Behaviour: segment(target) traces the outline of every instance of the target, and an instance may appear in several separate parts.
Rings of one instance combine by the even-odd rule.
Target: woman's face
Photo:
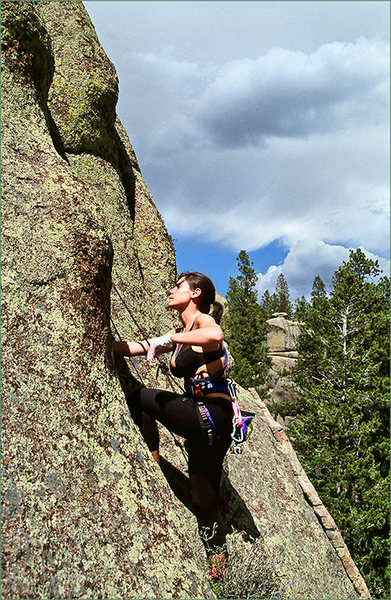
[[[181,277],[178,281],[174,286],[167,291],[168,297],[168,307],[171,309],[175,309],[180,310],[186,308],[190,301],[194,295],[194,290],[190,288],[189,284],[185,277]]]

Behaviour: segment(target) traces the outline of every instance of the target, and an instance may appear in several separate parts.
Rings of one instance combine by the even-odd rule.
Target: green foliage
[[[306,320],[307,312],[310,306],[310,304],[303,295],[301,297],[296,299],[294,304],[293,311],[293,318],[296,320],[301,322]]]
[[[325,286],[322,280],[318,275],[314,279],[311,294],[311,302],[308,302],[304,296],[296,299],[293,308],[293,315],[294,319],[305,323],[310,318],[309,313],[313,307],[322,310],[322,303],[327,301],[327,295]]]
[[[209,582],[217,598],[232,599],[277,599],[284,598],[287,584],[278,573],[284,560],[283,550],[280,546],[270,555],[266,554],[261,538],[245,542],[241,533],[236,531],[229,536],[227,546],[216,551],[221,552],[226,552],[228,557],[226,565],[221,578]]]
[[[292,305],[290,301],[290,295],[288,285],[285,277],[282,273],[278,276],[276,284],[275,291],[273,295],[276,299],[276,308],[275,312],[283,312],[287,313],[289,319],[292,314]]]
[[[276,312],[282,312],[287,313],[289,319],[292,315],[293,308],[290,299],[289,288],[285,277],[282,273],[278,276],[274,293],[270,294],[269,290],[266,290],[261,299],[261,309],[264,320],[268,319]]]
[[[325,286],[322,280],[318,275],[314,279],[311,294],[311,300],[313,305],[315,305],[319,302],[321,302],[326,299],[327,295]]]
[[[265,290],[264,294],[262,296],[260,304],[261,308],[262,319],[265,321],[270,318],[275,311],[275,302],[272,297],[269,291],[270,290]]]
[[[267,350],[265,345],[266,331],[266,325],[263,320],[261,310],[257,300],[257,292],[255,287],[257,278],[246,251],[242,250],[237,257],[239,274],[236,278],[230,278],[227,299],[228,309],[223,321],[226,339],[235,362],[230,374],[241,385],[246,388],[256,387],[259,392],[263,394],[263,382],[268,370],[269,363],[267,357]]]
[[[355,250],[335,273],[329,298],[319,277],[315,279],[310,302],[303,312],[307,326],[299,340],[300,357],[292,373],[299,396],[296,406],[296,418],[289,426],[290,437],[301,457],[303,465],[325,504],[333,515],[356,562],[376,598],[388,597],[388,567],[389,443],[388,439],[389,421],[388,331],[389,325],[388,309],[389,279],[381,278],[377,263],[367,258],[361,250]]]

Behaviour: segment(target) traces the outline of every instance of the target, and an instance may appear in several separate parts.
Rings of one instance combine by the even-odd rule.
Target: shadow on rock
[[[223,473],[220,487],[221,503],[221,509],[225,531],[228,533],[234,530],[243,532],[246,541],[252,541],[260,537],[260,533],[244,501],[232,485],[225,473]],[[192,499],[190,489],[190,479],[178,469],[165,459],[161,457],[160,462],[160,467],[171,489],[177,498],[197,517]]]
[[[253,541],[261,535],[255,524],[254,520],[243,499],[230,482],[227,474],[223,471],[220,487],[220,496],[221,510],[225,532],[239,531],[243,533],[246,541]],[[160,466],[169,486],[177,498],[197,517],[191,494],[189,477],[161,456]],[[130,413],[134,421],[137,422],[138,412],[137,396],[141,385],[132,375],[125,359],[116,357],[116,366],[120,383],[124,393]]]
[[[126,401],[132,418],[135,411],[135,404],[134,400],[137,396],[137,392],[142,386],[141,382],[139,381],[132,375],[125,358],[119,356],[115,356],[115,366],[120,384],[125,396]]]
[[[221,510],[225,522],[229,531],[233,530],[243,532],[245,540],[251,542],[260,537],[261,535],[248,508],[240,495],[230,482],[227,474],[223,471],[220,487],[220,496]]]

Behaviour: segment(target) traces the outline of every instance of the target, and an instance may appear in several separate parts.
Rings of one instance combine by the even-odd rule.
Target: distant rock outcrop
[[[267,344],[270,356],[280,356],[284,358],[297,358],[296,346],[298,338],[300,334],[300,323],[293,321],[287,319],[287,313],[279,312],[281,313],[274,313],[271,318],[267,321],[268,325]]]
[[[129,414],[133,389],[141,383],[163,387],[166,382],[144,360],[114,362],[111,350],[112,334],[128,339],[160,333],[173,325],[173,318],[165,309],[165,291],[176,275],[175,258],[171,240],[143,180],[132,147],[116,115],[117,81],[115,70],[100,45],[82,2],[2,2],[2,101],[3,237],[2,256],[3,468],[2,598],[113,598],[213,598],[206,579],[187,486],[186,467],[182,453],[163,429],[163,471],[157,468]],[[368,597],[368,592],[332,522],[307,499],[313,490],[300,484],[298,477],[304,476],[278,437],[280,431],[257,396],[240,389],[242,405],[257,413],[254,431],[243,456],[228,455],[222,490],[227,525],[244,532],[248,540],[259,537],[271,557],[281,547],[285,558],[278,569],[287,586],[286,597],[316,599]]]
[[[268,405],[275,403],[288,403],[294,400],[295,396],[289,376],[281,372],[287,372],[293,367],[298,356],[296,348],[297,340],[300,333],[300,323],[287,319],[288,315],[285,313],[274,313],[271,318],[267,320],[268,329],[266,343],[268,350],[268,355],[271,361],[271,366],[266,384],[269,390],[269,394],[267,400]]]

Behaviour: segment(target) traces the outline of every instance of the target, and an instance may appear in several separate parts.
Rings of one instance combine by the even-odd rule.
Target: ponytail
[[[220,323],[221,319],[224,309],[223,305],[219,302],[215,301],[212,304],[213,309],[211,313],[210,314],[214,319],[218,325]]]

